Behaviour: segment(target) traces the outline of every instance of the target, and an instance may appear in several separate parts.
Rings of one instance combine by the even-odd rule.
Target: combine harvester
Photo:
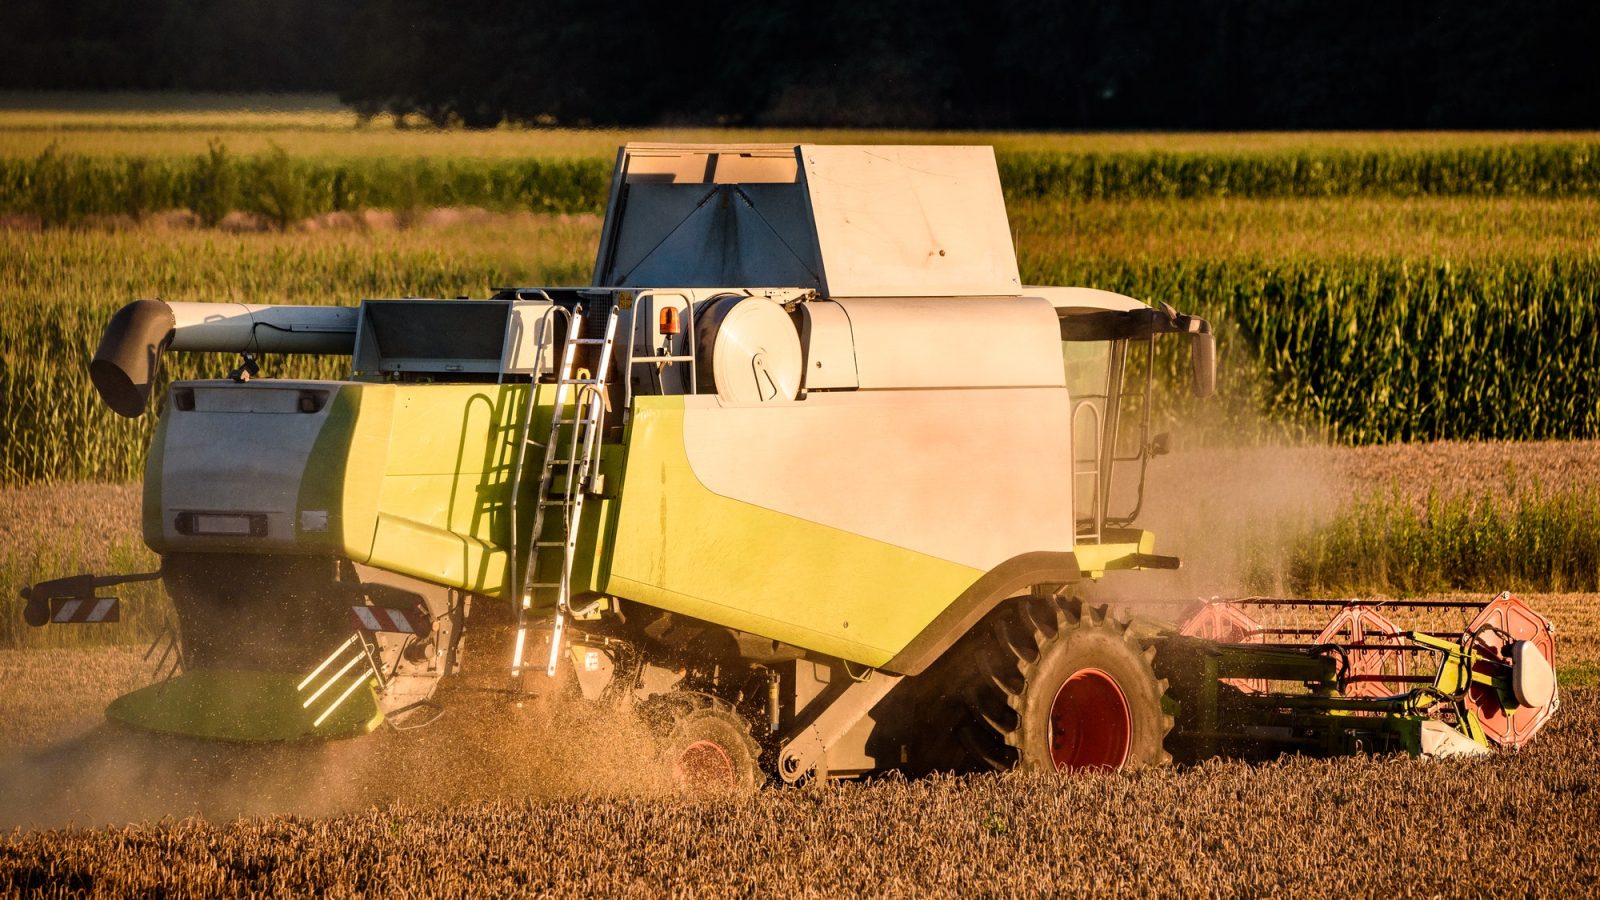
[[[460,669],[467,630],[504,635],[511,695],[552,691],[636,706],[661,728],[664,755],[686,778],[742,786],[884,771],[1126,768],[1222,754],[1476,751],[1525,743],[1557,708],[1551,624],[1509,596],[1452,610],[1460,627],[1422,631],[1393,624],[1394,604],[1333,603],[1327,627],[1260,626],[1257,601],[1206,603],[1180,627],[1153,628],[1073,597],[1092,582],[1178,567],[1135,522],[1148,463],[1168,442],[1149,432],[1156,338],[1188,342],[1197,397],[1213,391],[1214,341],[1204,320],[1101,290],[1021,284],[992,150],[972,147],[685,146],[630,144],[619,153],[591,287],[501,289],[487,300],[367,300],[352,309],[135,301],[112,318],[91,367],[100,396],[122,416],[143,415],[167,351],[244,354],[232,379],[173,382],[166,391],[145,474],[143,537],[162,560],[158,573],[64,578],[23,589],[31,624],[117,619],[118,602],[100,591],[121,582],[159,579],[175,605],[177,638],[157,683],[114,701],[108,718],[143,729],[235,741],[338,739],[439,712],[434,689]],[[256,377],[261,353],[350,354],[348,381],[305,381]]]

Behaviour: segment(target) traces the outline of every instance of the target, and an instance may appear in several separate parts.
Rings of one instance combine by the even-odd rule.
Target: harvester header
[[[170,383],[145,467],[144,540],[162,559],[158,572],[64,578],[27,587],[29,622],[56,628],[117,619],[107,588],[132,579],[160,579],[177,612],[157,683],[115,701],[108,717],[132,727],[242,741],[338,739],[436,714],[462,664],[468,632],[504,665],[504,690],[630,704],[658,728],[663,756],[683,778],[744,786],[885,771],[1124,768],[1247,750],[1448,752],[1526,741],[1556,706],[1549,624],[1508,597],[1483,606],[1464,630],[1392,627],[1389,607],[1344,606],[1306,642],[1258,626],[1247,603],[1209,605],[1185,624],[1131,626],[1140,603],[1104,608],[1078,599],[1092,581],[1120,579],[1119,596],[1138,596],[1139,572],[1180,566],[1138,522],[1148,464],[1171,444],[1151,421],[1157,341],[1176,341],[1192,357],[1192,392],[1203,399],[1216,384],[1211,326],[1197,316],[1102,289],[1022,285],[990,148],[632,144],[620,149],[591,285],[502,287],[483,300],[371,299],[343,308],[135,301],[112,318],[91,368],[97,391],[121,415],[145,410],[167,351],[238,354],[232,378]],[[339,380],[264,378],[264,354],[346,354],[351,370]]]

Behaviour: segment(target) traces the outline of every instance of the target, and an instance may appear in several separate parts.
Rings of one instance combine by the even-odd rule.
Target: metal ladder
[[[520,584],[516,635],[512,669],[513,685],[520,685],[529,617],[536,589],[555,589],[557,599],[547,676],[555,676],[565,621],[570,612],[571,576],[583,509],[605,412],[605,386],[611,362],[618,320],[618,309],[614,304],[608,312],[603,337],[583,338],[583,311],[569,315],[567,333],[557,369],[550,432],[543,443],[527,439],[537,407],[537,371],[534,375],[524,416],[518,470],[520,475],[522,448],[533,447],[543,450],[539,488],[536,495],[526,566]],[[573,368],[579,346],[595,346],[600,348],[594,370],[574,377]],[[561,568],[555,581],[543,574],[540,564],[541,550],[561,548]],[[562,517],[561,540],[546,540],[543,533],[548,510],[558,508]],[[572,400],[572,417],[565,417],[569,395]],[[562,442],[562,428],[571,428],[567,441]],[[516,536],[513,530],[513,566]]]

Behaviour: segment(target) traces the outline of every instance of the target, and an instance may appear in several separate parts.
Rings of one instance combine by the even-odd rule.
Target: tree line
[[[958,128],[1583,128],[1600,126],[1600,4],[1579,0],[1530,4],[1511,0],[995,0],[979,5],[948,0],[815,0],[806,6],[686,0],[671,4],[630,0],[280,0],[269,3],[201,0],[15,0],[0,7],[0,87],[19,89],[177,89],[203,91],[333,91],[360,112],[418,114],[435,123],[487,128],[503,122],[564,125],[706,124]]]

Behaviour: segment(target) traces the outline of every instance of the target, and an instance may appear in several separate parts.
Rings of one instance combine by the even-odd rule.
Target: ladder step
[[[542,494],[538,504],[546,506],[555,505],[576,505],[580,496],[592,492],[591,486],[587,484],[582,485],[572,491],[569,498],[565,493],[567,486],[563,483],[551,485],[551,492]]]
[[[616,339],[617,313],[613,308],[607,321],[604,337],[581,338],[581,320],[567,338],[555,381],[559,403],[552,413],[550,436],[541,442],[529,436],[537,392],[529,392],[527,413],[523,426],[522,445],[536,447],[544,453],[541,481],[537,495],[533,539],[530,543],[525,586],[527,590],[556,590],[563,604],[569,589],[561,582],[534,582],[541,552],[560,548],[570,566],[586,493],[600,482],[587,474],[594,461],[590,443],[594,437],[593,429],[602,425],[605,416],[597,407],[598,398],[588,397],[581,389],[573,400],[566,389],[591,387],[605,389]],[[602,348],[590,378],[572,378],[577,346],[594,346]],[[561,508],[567,521],[561,526],[566,532],[563,540],[539,540],[545,521],[545,511],[553,507]],[[573,456],[557,453],[562,440],[581,440],[580,452]],[[570,401],[574,416],[566,419],[562,414]],[[572,429],[564,436],[560,433],[563,428]],[[551,490],[562,492],[552,497]]]

